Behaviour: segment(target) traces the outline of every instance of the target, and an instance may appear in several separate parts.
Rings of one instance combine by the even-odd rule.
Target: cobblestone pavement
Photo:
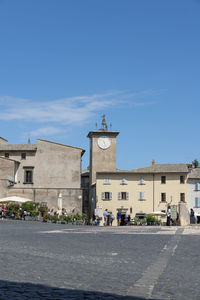
[[[199,242],[200,227],[196,226],[184,228],[172,227],[116,227],[72,226],[56,224],[22,221],[6,221],[0,221],[0,299],[103,299],[130,299],[134,300],[153,299],[200,299],[199,271],[200,267]]]

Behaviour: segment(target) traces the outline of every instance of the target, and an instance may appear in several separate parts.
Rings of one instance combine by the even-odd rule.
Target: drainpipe
[[[153,211],[155,211],[155,202],[154,204],[155,200],[154,198],[155,196],[155,192],[154,194],[155,185],[154,187],[155,182],[154,178],[155,180],[154,175],[153,173]]]

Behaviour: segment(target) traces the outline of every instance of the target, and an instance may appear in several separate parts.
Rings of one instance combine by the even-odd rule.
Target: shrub
[[[19,212],[19,205],[15,203],[11,203],[7,205],[6,208],[6,213],[8,216],[15,215]]]
[[[71,216],[65,216],[64,219],[67,223],[72,223],[73,221],[73,217]]]
[[[52,223],[56,223],[58,220],[58,215],[56,214],[52,216]]]
[[[33,217],[37,217],[39,215],[39,211],[30,211],[30,216]]]
[[[36,211],[39,205],[39,203],[37,202],[25,202],[27,203],[22,203],[21,207],[23,211],[31,212],[32,211]]]

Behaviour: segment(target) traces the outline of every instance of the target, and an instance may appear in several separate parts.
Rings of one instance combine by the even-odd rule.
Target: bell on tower
[[[108,128],[105,118],[105,114],[103,114],[102,117],[102,124],[101,122],[102,128],[100,129],[107,131],[108,129]]]

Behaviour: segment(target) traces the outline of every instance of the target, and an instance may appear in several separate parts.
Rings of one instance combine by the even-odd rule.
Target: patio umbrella
[[[168,215],[164,212],[158,211],[156,211],[154,212],[146,214],[149,216],[164,216]]]
[[[0,203],[7,203],[12,202],[23,203],[30,202],[34,202],[33,200],[26,198],[15,196],[11,196],[9,197],[1,198],[0,201]]]

